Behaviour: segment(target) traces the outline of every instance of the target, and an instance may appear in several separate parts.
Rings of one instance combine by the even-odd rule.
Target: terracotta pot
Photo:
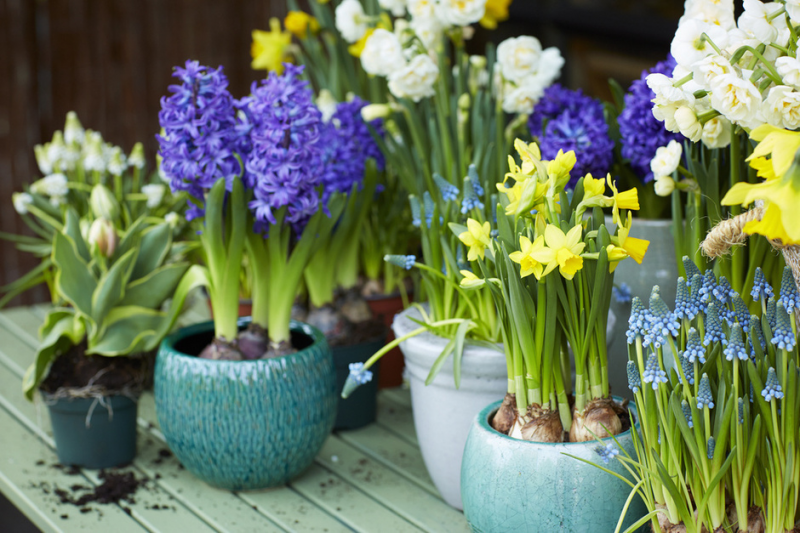
[[[240,318],[248,317],[252,315],[252,299],[245,299],[241,298],[239,301],[238,316]],[[213,308],[212,310],[210,299],[206,298],[208,307],[213,320]]]
[[[402,298],[399,294],[364,297],[374,317],[382,320],[387,327],[386,344],[396,339],[391,327],[395,316],[403,310]],[[381,358],[378,384],[379,388],[388,388],[401,386],[403,382],[403,376],[404,362],[403,355],[399,348],[395,348]]]

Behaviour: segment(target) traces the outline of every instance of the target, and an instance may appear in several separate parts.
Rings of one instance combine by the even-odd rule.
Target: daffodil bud
[[[478,70],[486,68],[487,64],[487,57],[480,55],[471,55],[469,58],[469,62],[471,67]]]
[[[104,218],[111,221],[116,221],[119,216],[120,210],[119,204],[113,194],[108,188],[101,184],[97,184],[93,188],[91,192],[89,201],[92,212],[96,218]]]
[[[468,290],[477,289],[485,285],[485,280],[477,277],[473,272],[466,270],[461,270],[460,272],[463,278],[460,282],[461,287]]]
[[[385,104],[370,104],[361,108],[361,113],[362,117],[365,122],[371,122],[377,119],[383,119],[389,117],[391,113],[391,109],[389,105]]]
[[[112,222],[104,218],[98,218],[92,224],[89,231],[89,243],[92,250],[97,250],[103,257],[111,257],[116,249],[117,241],[117,237],[115,228]]]
[[[655,180],[655,185],[654,185],[656,194],[663,197],[668,196],[672,193],[675,188],[675,182],[672,177],[668,176],[662,176]]]

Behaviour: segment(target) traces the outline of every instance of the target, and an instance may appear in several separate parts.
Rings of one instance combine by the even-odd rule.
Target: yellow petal
[[[621,192],[616,195],[615,196],[617,207],[621,209],[638,210],[640,209],[638,198],[638,191],[635,187],[626,191]]]
[[[650,243],[646,240],[631,237],[627,237],[622,244],[622,246],[627,253],[639,264],[641,264],[644,258]]]
[[[750,137],[755,140],[761,140],[749,158],[748,161],[771,154],[774,171],[775,175],[783,175],[790,167],[794,158],[795,154],[800,148],[800,133],[785,130],[767,125],[763,125],[752,131]]]
[[[761,221],[755,220],[747,223],[743,229],[746,234],[759,234],[771,239],[779,239],[784,245],[796,244],[800,244],[800,228],[794,232],[796,235],[791,235],[786,231],[786,227],[782,222],[782,214],[780,208],[773,204],[769,204],[766,209]]]
[[[544,237],[547,244],[550,248],[557,249],[564,247],[566,244],[566,237],[562,230],[553,224],[549,224],[545,229]]]
[[[521,264],[523,259],[526,255],[522,252],[520,251],[516,251],[514,252],[509,254],[509,259],[510,259],[514,262],[519,263]]]
[[[583,258],[577,255],[571,254],[566,260],[563,265],[561,265],[559,270],[563,277],[569,280],[572,280],[574,276],[578,271],[582,269],[583,265]]]
[[[566,239],[565,245],[568,249],[572,250],[581,242],[582,232],[582,225],[575,225],[566,235]],[[580,253],[579,251],[575,253]]]

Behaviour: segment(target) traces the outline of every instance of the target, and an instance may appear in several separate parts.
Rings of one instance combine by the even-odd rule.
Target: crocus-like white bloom
[[[28,206],[33,203],[33,197],[29,193],[23,192],[21,193],[14,193],[12,196],[12,200],[14,208],[20,215],[28,214]]]
[[[405,0],[378,0],[380,7],[386,10],[391,12],[396,17],[401,17],[405,14],[406,4]]]
[[[709,120],[704,124],[701,139],[705,146],[711,149],[723,148],[729,145],[731,141],[731,123],[723,117],[719,116]]]
[[[366,122],[372,122],[373,120],[386,118],[390,116],[392,111],[390,106],[387,104],[371,104],[364,106],[361,110],[362,119]]]
[[[53,171],[53,166],[49,159],[47,149],[42,145],[34,145],[34,152],[37,164],[40,170],[43,175],[51,174]]]
[[[784,16],[770,17],[776,11],[783,8],[783,4],[775,2],[763,3],[758,0],[743,0],[744,11],[738,21],[738,27],[745,32],[753,35],[753,37],[762,43],[768,44],[772,42],[777,42],[780,32],[787,29]]]
[[[672,139],[667,146],[658,147],[655,155],[651,161],[650,166],[655,178],[657,179],[664,176],[670,176],[678,167],[680,163],[682,154],[682,145],[678,142]]]
[[[675,187],[675,183],[674,179],[670,176],[661,176],[655,180],[654,185],[655,191],[657,195],[663,197],[668,196],[674,191]]]
[[[532,112],[535,105],[542,97],[545,89],[534,77],[530,77],[517,86],[509,83],[504,89],[502,103],[503,109],[506,113],[519,114],[528,114]]]
[[[766,122],[771,125],[780,128],[795,130],[800,127],[800,93],[787,86],[775,86],[770,89],[767,98],[761,103],[761,112]]]
[[[726,30],[732,29],[735,25],[733,0],[688,0],[685,4],[685,11],[684,15],[681,19],[681,24],[684,20],[691,19],[696,19],[709,24],[720,27]]]
[[[800,88],[800,61],[796,58],[788,56],[784,56],[776,59],[775,64],[776,69],[785,84],[796,88]]]
[[[73,110],[67,113],[64,131],[64,141],[68,144],[82,144],[84,139],[85,133],[76,113]]]
[[[530,36],[521,36],[503,41],[497,48],[497,60],[502,76],[507,80],[517,83],[521,83],[523,79],[537,72],[542,54],[541,42],[537,38]]]
[[[365,71],[370,74],[383,77],[387,76],[391,73],[402,68],[406,65],[406,60],[403,54],[403,49],[399,39],[395,34],[387,30],[378,28],[374,31],[367,40],[361,55],[361,62]]]
[[[102,143],[91,142],[84,145],[84,154],[83,163],[84,169],[88,172],[96,171],[101,172],[105,171],[106,167],[106,160],[104,156]]]
[[[715,52],[714,48],[708,39],[721,49],[726,47],[728,43],[728,32],[720,27],[694,19],[688,19],[679,25],[671,44],[671,52],[678,64],[690,68],[694,63]]]
[[[761,104],[761,95],[757,87],[749,80],[740,78],[736,74],[732,73],[716,77],[712,86],[711,99],[711,106],[732,122],[737,123],[745,127],[753,127]]]
[[[68,193],[68,179],[63,173],[55,173],[38,180],[31,185],[31,190],[36,193],[51,197],[65,197]]]
[[[329,122],[336,111],[337,106],[337,102],[332,93],[326,89],[322,89],[316,99],[316,105],[322,115],[323,122]]]
[[[149,184],[142,186],[141,191],[147,198],[146,203],[147,207],[151,209],[157,207],[161,204],[165,193],[166,187],[164,184]]]
[[[727,58],[718,54],[712,54],[693,64],[692,67],[693,79],[701,88],[709,90],[714,80],[720,75],[733,73],[734,69]]]
[[[485,15],[485,10],[486,0],[439,0],[435,7],[436,17],[446,26],[467,26],[477,22]]]
[[[180,219],[177,213],[173,212],[168,212],[164,217],[165,222],[167,222],[172,228],[176,227]]]
[[[412,19],[410,27],[414,32],[426,48],[430,51],[435,50],[443,35],[443,28],[439,20],[433,17],[426,18],[421,17]]]
[[[121,175],[127,168],[127,163],[125,155],[119,147],[114,146],[105,151],[104,157],[105,156],[107,163],[107,169],[112,175],[117,176]]]
[[[432,59],[427,54],[418,54],[405,67],[392,73],[388,77],[388,87],[392,94],[399,98],[409,98],[416,102],[427,97],[433,96],[435,92],[434,86],[439,74],[439,69]]]
[[[422,18],[424,19],[435,18],[435,7],[436,3],[435,0],[408,0],[407,8],[413,19],[417,19]]]
[[[687,106],[681,106],[675,111],[674,118],[681,134],[693,142],[699,141],[702,135],[703,126],[698,120],[694,110]]]
[[[342,36],[347,42],[353,43],[359,40],[366,32],[368,28],[364,11],[362,6],[359,0],[344,0],[335,10],[335,26]]]
[[[140,169],[144,168],[145,164],[145,159],[143,146],[141,142],[137,142],[134,146],[128,158],[128,164],[132,167]]]

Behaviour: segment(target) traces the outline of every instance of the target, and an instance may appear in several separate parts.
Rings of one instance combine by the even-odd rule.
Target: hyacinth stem
[[[268,327],[269,313],[269,280],[271,277],[269,270],[269,263],[268,254],[263,236],[254,232],[248,232],[248,237],[246,242],[247,252],[250,258],[251,263],[255,266],[255,271],[251,281],[251,292],[252,308],[251,317],[252,323],[262,327],[265,331]],[[252,224],[252,219],[247,222]]]

